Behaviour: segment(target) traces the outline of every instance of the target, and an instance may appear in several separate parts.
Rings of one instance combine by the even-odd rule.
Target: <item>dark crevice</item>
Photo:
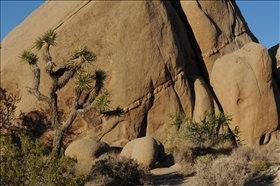
[[[153,93],[149,100],[148,108],[144,118],[142,122],[140,131],[138,135],[140,138],[140,136],[142,137],[147,135],[148,119],[149,110],[153,107],[155,98],[155,96]],[[153,90],[154,92],[155,87],[154,89],[153,83],[151,80],[150,85],[150,90]]]
[[[143,119],[140,129],[139,134],[138,132],[137,138],[143,137],[146,136],[147,129],[148,123],[148,113],[146,113],[144,118]]]

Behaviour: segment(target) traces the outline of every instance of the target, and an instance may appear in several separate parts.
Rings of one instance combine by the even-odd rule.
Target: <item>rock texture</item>
[[[247,26],[245,21],[235,1],[175,1],[177,2],[172,2],[176,8],[185,24],[189,35],[192,36],[190,39],[198,61],[205,78],[208,79],[214,63],[219,57],[237,50],[247,43],[252,41],[256,42],[258,41],[250,31]]]
[[[189,77],[190,83],[194,92],[193,93],[195,99],[194,100],[195,103],[193,111],[193,119],[199,121],[199,119],[203,116],[205,112],[210,112],[219,113],[220,111],[219,105],[217,103],[214,97],[203,78],[198,76],[197,77],[193,76]]]
[[[30,68],[19,63],[18,55],[25,49],[32,48],[35,39],[50,28],[54,28],[58,35],[57,46],[51,49],[53,60],[58,66],[65,64],[70,58],[72,50],[80,44],[84,44],[97,55],[97,61],[93,66],[89,66],[88,70],[101,69],[107,72],[108,78],[104,86],[109,90],[112,108],[119,106],[125,110],[125,116],[121,118],[108,118],[102,117],[91,111],[77,118],[70,130],[72,134],[63,142],[67,144],[74,139],[92,138],[104,141],[111,144],[122,139],[132,139],[145,136],[152,136],[165,143],[169,121],[168,115],[181,111],[186,113],[190,117],[198,118],[204,111],[209,110],[219,112],[227,109],[226,103],[236,99],[227,93],[217,93],[212,88],[213,69],[217,59],[240,49],[248,42],[258,42],[250,31],[235,2],[218,0],[220,1],[79,1],[47,1],[35,11],[6,37],[1,44],[1,87],[20,95],[22,99],[17,108],[17,113],[23,112],[27,114],[34,111],[48,114],[49,112],[45,104],[38,102],[34,96],[28,94],[25,87],[32,84],[32,76]],[[251,76],[244,75],[245,82],[258,78],[249,84],[253,87],[258,87],[259,81],[265,84],[259,107],[268,108],[271,118],[263,117],[261,126],[253,120],[247,119],[247,126],[254,126],[250,129],[240,127],[249,144],[260,144],[254,141],[275,129],[275,123],[278,118],[275,105],[276,100],[280,98],[280,90],[275,88],[273,93],[266,80],[271,80],[271,72],[262,72],[270,68],[257,69],[249,59],[242,59],[254,67],[259,74],[255,75],[250,68],[244,68],[241,73],[246,74],[250,72]],[[65,120],[72,102],[74,81],[70,81],[68,86],[58,92],[61,117]],[[230,112],[241,113],[243,118],[252,118],[252,112],[245,108],[237,107]],[[39,88],[43,93],[48,91],[50,81],[46,75],[42,72],[42,81],[44,85]],[[253,59],[269,61],[267,54],[263,50],[257,57],[247,55]],[[246,96],[250,91],[256,100],[260,93],[245,88],[239,93]],[[220,77],[221,85],[219,90],[228,90],[229,86],[224,77]],[[238,68],[234,61],[221,71]],[[52,131],[48,131],[41,137],[46,138],[52,135]],[[238,121],[236,117],[233,125],[237,125]],[[264,142],[269,142],[266,136]],[[230,77],[228,81],[234,81]],[[274,94],[275,100],[271,99]]]
[[[135,160],[139,163],[143,164],[149,168],[153,168],[158,159],[164,154],[164,148],[162,144],[160,142],[149,136],[145,136],[147,137],[138,138],[131,141],[126,144],[122,150],[120,155],[126,157],[131,158]]]
[[[271,134],[276,131],[278,124],[278,116],[272,84],[272,63],[267,50],[262,45],[254,43],[249,43],[240,49],[232,53],[222,57],[216,61],[213,67],[211,77],[211,84],[224,111],[232,115],[232,121],[230,126],[233,130],[237,126],[241,131],[241,139],[245,144],[256,145],[260,145],[268,143],[271,137]]]

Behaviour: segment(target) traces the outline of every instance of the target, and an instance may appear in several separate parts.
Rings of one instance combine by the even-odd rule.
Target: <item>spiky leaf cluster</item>
[[[85,62],[91,63],[95,61],[96,59],[96,55],[88,50],[86,46],[84,45],[80,45],[82,46],[78,46],[74,51],[72,55],[72,60],[74,60],[79,58],[83,58],[87,61]]]
[[[42,36],[38,37],[35,43],[35,46],[34,47],[38,50],[42,49],[44,45],[45,46],[55,46],[56,44],[55,39],[56,41],[57,35],[57,34],[53,29],[49,29],[49,30],[45,32]]]
[[[94,79],[94,77],[90,72],[86,71],[81,71],[79,74],[77,79],[75,83],[75,88],[77,92],[81,92],[89,90],[91,88],[91,84]]]
[[[26,64],[33,65],[37,63],[38,59],[37,55],[36,55],[30,50],[25,50],[19,55],[21,56],[19,56],[22,62]]]
[[[109,94],[108,90],[104,89],[102,92],[102,94],[98,97],[97,98],[95,101],[95,105],[99,110],[103,112],[104,111],[108,110],[110,102],[109,98]]]

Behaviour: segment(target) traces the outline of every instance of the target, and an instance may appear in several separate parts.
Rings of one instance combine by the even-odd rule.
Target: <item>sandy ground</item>
[[[179,168],[180,167],[176,164],[172,166],[167,168],[156,168],[151,170],[152,176],[153,185],[157,186],[158,185],[170,186],[174,185],[179,186],[186,186],[191,185],[190,181],[191,177],[180,177],[176,172]],[[245,186],[280,186],[280,150],[277,150],[275,154],[273,154],[277,157],[279,157],[279,161],[275,162],[275,165],[271,166],[268,170],[264,172],[259,176],[255,177],[245,184]]]
[[[158,185],[170,186],[174,185],[181,186],[187,186],[192,184],[188,180],[192,178],[190,177],[185,177],[183,178],[179,176],[178,175],[172,168],[158,168],[151,171],[152,175],[153,185],[157,186]],[[258,176],[250,180],[250,182],[246,183],[245,186],[280,186],[280,165],[276,166],[274,166],[260,176]]]

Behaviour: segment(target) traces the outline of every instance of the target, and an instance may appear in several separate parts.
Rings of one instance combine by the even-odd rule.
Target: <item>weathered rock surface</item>
[[[205,112],[210,112],[219,113],[220,111],[220,109],[218,105],[217,104],[215,99],[203,78],[198,76],[191,76],[190,79],[190,83],[193,88],[191,89],[195,92],[193,94],[195,99],[194,100],[194,105],[193,116],[193,120],[199,121],[202,115],[203,116]]]
[[[153,168],[158,159],[164,154],[164,148],[162,144],[160,142],[149,136],[145,136],[147,137],[143,137],[135,139],[127,143],[122,150],[120,155],[126,157],[134,159],[140,163],[141,163],[150,168]]]
[[[198,118],[204,111],[213,109],[217,113],[224,107],[225,99],[236,99],[229,96],[220,99],[217,92],[212,90],[212,68],[218,58],[237,50],[247,43],[257,40],[251,33],[234,1],[117,1],[47,1],[23,22],[5,37],[1,45],[1,87],[20,95],[22,99],[17,108],[17,114],[21,111],[25,113],[36,111],[50,113],[46,105],[36,100],[34,96],[28,94],[25,87],[32,85],[33,80],[30,68],[20,63],[18,56],[24,49],[32,48],[35,39],[50,28],[54,28],[58,34],[57,45],[51,49],[53,60],[58,66],[65,64],[70,58],[71,53],[79,44],[84,44],[97,55],[97,62],[92,66],[88,66],[89,70],[101,69],[107,72],[108,78],[105,83],[105,87],[109,90],[112,108],[119,106],[126,111],[124,118],[102,118],[92,111],[78,117],[70,129],[73,134],[68,136],[64,143],[68,143],[74,139],[92,138],[104,141],[111,144],[122,139],[127,139],[131,140],[138,137],[149,136],[155,137],[164,143],[167,137],[167,130],[170,120],[168,115],[182,111],[191,117]],[[271,118],[266,117],[262,118],[265,127],[257,128],[244,128],[244,136],[248,131],[253,140],[261,138],[258,133],[267,134],[271,132],[270,128],[278,118],[275,109],[275,102],[271,97],[271,87],[267,86],[262,90],[268,94],[262,94],[262,101],[257,105],[264,108],[269,107],[268,111]],[[61,117],[65,122],[72,103],[74,80],[68,83],[70,84],[58,92]],[[42,85],[39,90],[47,94],[51,80],[42,72]],[[252,87],[257,87],[257,83],[270,79],[271,72],[264,72],[258,75],[258,81],[251,82]],[[251,118],[252,112],[238,107],[232,110],[237,113],[242,112],[242,117]],[[220,89],[228,90],[228,84],[222,76]],[[253,77],[247,76],[245,82],[250,81],[254,77],[251,69],[243,68],[244,74],[248,71]],[[247,126],[259,127],[254,120],[246,119]],[[279,100],[279,90],[274,88],[274,98]],[[236,65],[232,63],[222,70],[234,69]],[[249,90],[244,88],[239,94],[247,95]],[[257,99],[260,93],[251,92],[253,97]],[[264,52],[257,58],[268,58]],[[262,71],[269,70],[265,67]],[[53,135],[48,130],[48,135]],[[235,114],[228,111],[230,115]]]
[[[233,130],[237,126],[241,132],[241,139],[245,144],[256,145],[266,144],[270,140],[272,132],[275,132],[278,126],[278,116],[272,84],[272,63],[267,50],[262,45],[254,43],[247,43],[245,46],[231,54],[225,55],[216,61],[213,67],[211,77],[211,84],[218,99],[222,106],[224,111],[232,115],[232,121],[230,126]]]
[[[77,158],[78,163],[76,164],[78,171],[86,172],[89,171],[94,160],[101,156],[103,154],[108,152],[110,148],[111,147],[107,144],[93,139],[84,139],[80,140],[77,140],[72,143],[67,147],[65,151],[65,155],[73,158]]]
[[[178,1],[173,3],[186,25],[190,40],[205,78],[207,79],[211,72],[212,67],[214,63],[219,57],[237,50],[247,43],[252,41],[257,42],[257,40],[250,31],[238,7],[234,1]]]

